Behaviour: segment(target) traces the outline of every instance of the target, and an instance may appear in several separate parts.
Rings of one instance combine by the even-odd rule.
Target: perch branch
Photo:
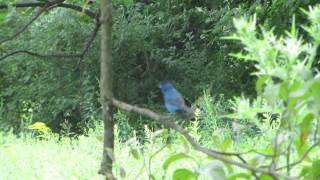
[[[204,147],[200,144],[189,134],[187,130],[178,125],[168,117],[160,115],[148,109],[142,108],[135,106],[113,99],[112,102],[113,105],[118,108],[124,110],[128,112],[134,112],[143,115],[152,119],[166,126],[167,127],[175,130],[184,136],[191,145],[197,150],[207,155],[215,158],[224,162],[255,172],[267,174],[273,177],[283,177],[287,179],[294,179],[293,177],[289,177],[284,175],[282,175],[274,171],[263,169],[243,163],[238,162],[226,157],[218,152],[216,151],[211,150],[205,147]]]

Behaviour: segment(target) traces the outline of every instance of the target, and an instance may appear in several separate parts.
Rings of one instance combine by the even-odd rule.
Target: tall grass
[[[103,129],[101,124],[97,124],[95,128],[88,131],[86,136],[78,136],[77,138],[61,137],[55,134],[42,123],[35,123],[26,131],[18,136],[11,133],[0,133],[0,180],[32,180],[36,179],[53,180],[76,179],[87,180],[103,179],[103,176],[96,174],[99,168],[101,157]],[[148,179],[153,176],[156,179],[171,179],[177,175],[177,169],[182,169],[197,174],[199,179],[209,179],[213,177],[225,177],[238,171],[243,171],[240,169],[230,171],[227,166],[222,166],[216,161],[192,149],[185,139],[180,135],[173,132],[173,139],[167,144],[168,130],[153,130],[145,124],[144,129],[145,136],[142,144],[141,137],[137,137],[134,133],[129,140],[125,141],[119,137],[123,135],[116,126],[115,155],[114,174],[120,179]],[[271,137],[265,134],[253,137],[243,135],[240,143],[235,143],[233,139],[233,132],[229,122],[222,118],[227,111],[227,104],[223,98],[214,98],[205,93],[204,96],[198,100],[197,104],[196,117],[187,124],[189,124],[187,128],[192,135],[204,145],[211,148],[228,151],[243,151],[251,149],[262,150],[267,146]],[[122,118],[121,122],[129,121],[125,115],[118,112],[115,118]],[[214,172],[221,172],[217,175],[210,175]]]

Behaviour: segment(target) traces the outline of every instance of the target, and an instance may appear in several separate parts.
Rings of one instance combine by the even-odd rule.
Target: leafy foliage
[[[296,28],[294,17],[291,28],[285,37],[277,37],[272,31],[261,28],[262,35],[258,36],[255,17],[248,21],[244,18],[235,20],[235,26],[238,32],[229,38],[241,41],[245,46],[245,52],[234,54],[232,55],[239,59],[256,62],[256,72],[253,73],[258,76],[257,84],[258,96],[264,100],[250,105],[246,99],[242,99],[236,103],[237,116],[253,120],[254,114],[258,112],[276,112],[280,114],[280,126],[276,131],[274,143],[271,143],[273,155],[277,157],[277,161],[273,160],[272,164],[277,166],[281,159],[286,159],[286,167],[289,174],[292,167],[310,159],[308,154],[319,142],[318,132],[319,120],[319,90],[319,72],[313,68],[314,61],[319,61],[315,58],[319,42],[319,31],[315,30],[320,26],[319,22],[314,17],[319,16],[319,12],[320,7],[318,6],[308,12],[304,11],[311,22],[309,25],[303,27],[312,38],[311,42],[305,42],[299,34]],[[301,178],[307,179],[311,177],[302,173]],[[312,161],[317,162],[316,156]],[[282,155],[276,152],[284,152]],[[312,178],[317,179],[314,175]]]
[[[274,3],[267,1],[233,1],[229,0],[219,1],[208,0],[204,1],[163,1],[126,1],[114,1],[115,6],[114,17],[113,50],[115,79],[114,90],[116,97],[131,103],[164,111],[162,104],[160,91],[155,85],[164,80],[171,80],[186,97],[194,102],[201,98],[203,90],[215,96],[223,94],[226,99],[243,93],[251,96],[255,96],[254,87],[255,77],[249,74],[255,70],[253,62],[230,61],[234,58],[225,55],[240,48],[239,44],[219,39],[233,31],[232,22],[232,17],[257,13],[257,22],[278,27],[275,32],[281,34],[283,28],[290,24],[291,13],[297,13],[297,22],[304,22],[305,19],[297,9],[316,2],[311,0],[307,4],[301,1],[278,1]],[[0,62],[0,97],[2,104],[0,112],[1,129],[14,128],[18,131],[37,121],[44,122],[55,131],[69,134],[84,133],[93,123],[99,113],[98,83],[97,78],[99,73],[98,60],[99,45],[96,41],[91,47],[83,62],[79,67],[77,59],[72,60],[39,58],[22,54],[10,57]],[[0,56],[16,50],[29,50],[44,54],[52,54],[56,53],[71,54],[78,52],[82,49],[85,38],[93,28],[93,20],[82,14],[63,9],[53,9],[42,15],[28,29],[12,41],[1,44]],[[12,6],[13,1],[0,1],[9,5],[9,9],[0,9],[1,38],[7,37],[18,31],[32,16],[39,9],[35,8],[20,9]],[[126,126],[120,125],[125,139],[135,130],[142,136],[144,124],[148,124],[156,129],[159,125],[151,124],[149,120],[130,114],[128,119],[139,119],[134,121],[128,121]],[[69,0],[65,2],[96,11],[100,1],[89,5],[85,0],[79,1]],[[209,129],[210,120],[200,124],[201,128]],[[22,117],[30,116],[29,121],[25,123]],[[32,108],[32,113],[24,111]],[[281,18],[281,22],[276,21]],[[124,128],[129,126],[133,128]]]

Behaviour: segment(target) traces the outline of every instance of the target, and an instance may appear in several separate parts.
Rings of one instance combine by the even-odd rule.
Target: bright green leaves
[[[259,96],[260,95],[261,95],[263,91],[266,81],[269,80],[269,76],[263,75],[264,76],[259,76],[257,81],[256,82],[256,90]]]
[[[185,167],[183,168],[178,168],[174,170],[172,175],[172,179],[177,180],[194,180],[199,178],[202,179],[226,179],[227,177],[227,172],[232,174],[233,170],[234,169],[230,166],[219,161],[215,160],[212,160],[202,166],[197,168],[193,168],[194,170]],[[190,162],[195,162],[195,160],[191,156],[184,153],[178,153],[167,158],[163,164],[163,169],[167,172],[170,168],[171,164],[176,163],[180,163],[177,161],[186,160],[193,160]]]
[[[264,174],[262,174],[259,178],[259,180],[274,180],[274,178],[268,175]]]
[[[9,8],[4,9],[0,9],[0,25],[4,25],[3,26],[7,23],[15,22],[16,21],[16,17],[15,17],[17,13],[16,9],[13,5],[15,4],[15,1],[9,0],[11,1],[6,1],[0,2],[1,5],[5,5]],[[10,32],[8,31],[9,32],[6,31],[2,32],[3,30],[3,28],[1,28],[1,32],[0,30],[1,34],[6,34]]]
[[[307,15],[309,20],[310,20],[311,24],[310,26],[305,26],[304,28],[314,39],[316,44],[320,44],[320,10],[319,5],[318,7],[312,8],[310,7],[309,11],[303,10],[302,11]]]
[[[299,158],[302,158],[305,154],[305,153],[308,149],[310,146],[308,142],[308,140],[309,136],[312,131],[312,122],[314,119],[314,115],[312,114],[308,114],[304,116],[299,128],[300,132],[299,133],[299,137],[297,137],[295,143]]]
[[[253,42],[251,41],[256,40],[256,16],[253,17],[253,18],[249,20],[249,23],[245,18],[235,19],[234,21],[234,25],[238,32],[239,36],[235,36],[235,38],[242,37],[246,37],[242,39],[245,42]]]
[[[225,179],[226,180],[241,180],[239,179],[244,180],[251,180],[252,179],[250,174],[244,173],[236,173],[238,174],[234,174]]]
[[[318,159],[314,161],[313,162],[311,166],[304,166],[301,171],[300,173],[300,177],[304,179],[305,180],[316,180],[320,179],[320,170],[319,172],[320,166],[320,160]]]
[[[6,19],[9,13],[8,11],[0,11],[0,23],[2,24]]]
[[[307,77],[311,76],[311,69],[303,69],[305,64],[313,61],[313,52],[309,51],[310,47],[310,44],[304,44],[301,38],[298,37],[294,17],[292,24],[291,31],[287,33],[287,37],[277,37],[273,32],[273,30],[267,30],[261,27],[262,36],[258,36],[256,30],[256,19],[255,17],[249,20],[242,18],[234,20],[235,26],[238,32],[224,39],[231,39],[240,41],[245,47],[245,52],[231,54],[231,56],[244,60],[249,60],[257,62],[255,66],[257,70],[254,74],[261,76],[266,75],[272,77],[276,77],[282,80],[287,79],[291,79]]]
[[[173,180],[196,180],[198,176],[198,173],[194,172],[189,169],[185,168],[179,168],[174,170],[172,177]],[[169,167],[171,164],[184,159],[191,158],[192,160],[192,157],[191,157],[185,153],[180,153],[173,155],[166,159],[164,163],[163,164],[163,168],[166,172],[169,168]]]
[[[183,153],[178,153],[180,154],[176,154],[172,156],[171,156],[168,158],[166,160],[163,165],[163,169],[166,170],[169,168],[170,164],[171,164],[176,161],[178,161],[182,159],[189,158],[189,156],[187,154]]]
[[[177,169],[174,171],[172,179],[175,180],[195,180],[197,179],[197,175],[191,171],[187,169],[183,168],[179,169]]]
[[[309,153],[315,146],[310,144],[319,142],[318,131],[320,111],[320,73],[314,70],[314,62],[316,60],[316,51],[320,42],[320,6],[317,6],[308,12],[304,11],[308,16],[311,22],[309,26],[304,28],[313,38],[312,42],[307,43],[299,36],[294,17],[292,20],[292,25],[290,31],[286,32],[286,36],[282,37],[278,37],[274,35],[273,30],[268,30],[261,28],[261,35],[259,35],[255,27],[255,17],[249,20],[239,19],[234,21],[237,32],[233,35],[226,38],[240,41],[244,46],[245,51],[231,55],[237,58],[246,61],[250,60],[255,62],[256,71],[254,74],[258,76],[256,83],[256,88],[258,96],[255,100],[251,100],[244,98],[235,98],[233,105],[236,113],[226,117],[232,118],[243,119],[256,123],[257,121],[255,114],[259,112],[266,112],[279,113],[281,123],[270,144],[268,155],[273,155],[277,152],[285,152],[282,154],[276,154],[273,160],[278,164],[283,164],[280,159],[287,159],[286,165],[290,167],[293,162],[299,162],[304,163],[311,160],[313,156]],[[314,161],[312,166],[305,166],[301,172],[301,176],[307,179],[319,179],[320,161]],[[265,175],[261,175],[258,179],[272,179],[272,177]],[[264,157],[264,160],[271,159],[270,157]],[[263,126],[257,123],[261,130]]]

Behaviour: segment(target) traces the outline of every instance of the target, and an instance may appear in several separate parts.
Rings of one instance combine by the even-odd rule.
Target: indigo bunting
[[[167,81],[162,83],[161,82],[160,86],[163,96],[166,109],[171,113],[188,113],[186,114],[193,113],[193,112],[190,108],[186,106],[185,101],[183,97],[175,88],[172,83],[171,83]]]

